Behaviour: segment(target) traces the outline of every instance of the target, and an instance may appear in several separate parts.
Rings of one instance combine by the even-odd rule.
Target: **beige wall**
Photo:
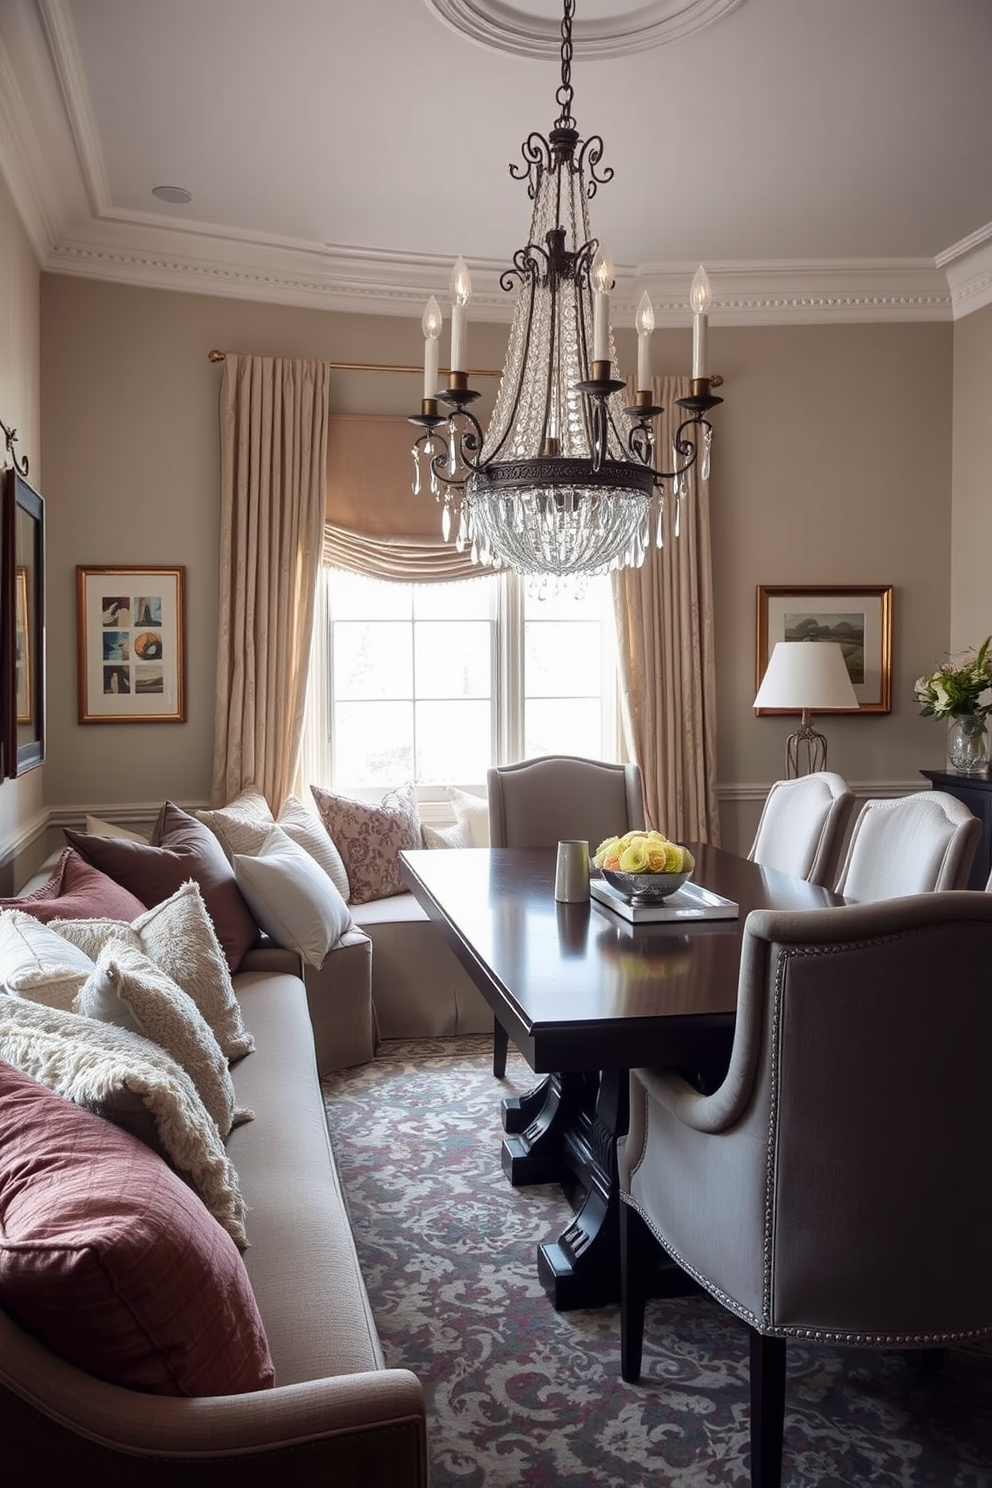
[[[188,801],[205,799],[209,788],[214,668],[218,368],[206,360],[210,347],[274,355],[417,364],[422,344],[417,319],[335,314],[131,288],[45,274],[42,278],[42,362],[46,493],[53,509],[49,535],[50,747],[45,793],[52,807],[152,802],[169,793]],[[854,781],[899,784],[918,780],[918,767],[941,762],[943,741],[911,704],[912,681],[950,642],[952,326],[942,325],[868,326],[712,329],[712,365],[726,376],[725,404],[717,412],[713,482],[720,778],[729,844],[749,833],[764,786],[782,772],[787,720],[753,717],[755,588],[759,584],[892,584],[895,588],[893,715],[829,720],[830,763]],[[76,725],[74,564],[179,562],[187,565],[190,645],[188,724],[127,727]],[[332,405],[339,410],[404,412],[420,398],[418,377],[342,371],[334,376]],[[472,327],[472,362],[498,368],[506,329],[479,324]],[[689,361],[689,330],[656,334],[655,367],[677,369]],[[633,335],[620,335],[621,358],[633,362]]]
[[[39,330],[39,269],[4,182],[0,176],[0,418],[6,426],[17,430],[15,450],[19,458],[28,457],[30,480],[42,489]],[[5,858],[26,845],[31,856],[30,838],[42,811],[45,768],[40,767],[0,786],[0,857]],[[6,464],[6,446],[0,439],[0,469]],[[6,891],[7,872],[0,876],[0,888]]]
[[[990,555],[992,551],[992,305],[960,321],[955,328],[953,381],[954,419],[952,482],[953,494],[951,615],[950,646],[956,650],[979,644],[992,630],[992,582],[990,578]]]

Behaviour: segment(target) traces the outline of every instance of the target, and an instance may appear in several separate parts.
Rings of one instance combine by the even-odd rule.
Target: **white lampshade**
[[[835,642],[808,641],[776,642],[753,704],[754,708],[821,709],[857,709],[859,704],[850,679],[841,645]]]

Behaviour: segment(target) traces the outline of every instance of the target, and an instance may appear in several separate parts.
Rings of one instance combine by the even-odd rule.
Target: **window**
[[[608,577],[589,581],[581,598],[568,590],[541,598],[539,589],[511,574],[440,584],[396,584],[327,569],[330,777],[336,789],[347,791],[388,787],[411,777],[421,786],[483,785],[489,764],[560,751],[612,759],[616,751],[616,693],[611,592]]]

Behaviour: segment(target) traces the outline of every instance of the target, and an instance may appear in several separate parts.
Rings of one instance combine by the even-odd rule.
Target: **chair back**
[[[606,837],[645,827],[641,777],[638,765],[603,762],[572,756],[542,756],[510,765],[489,768],[487,779],[491,847],[546,847],[565,839],[588,840],[591,853]]]
[[[847,898],[861,903],[906,895],[965,888],[981,834],[981,824],[963,803],[941,791],[923,791],[903,798],[866,800],[854,823],[846,858],[835,888]]]
[[[749,858],[762,866],[779,870],[824,886],[832,884],[836,847],[854,800],[853,794],[842,777],[832,772],[818,772],[795,779],[781,780],[773,784],[766,798]]]

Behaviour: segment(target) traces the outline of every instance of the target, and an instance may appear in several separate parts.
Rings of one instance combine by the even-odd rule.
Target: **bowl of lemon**
[[[669,897],[691,878],[695,863],[690,851],[655,831],[633,831],[607,839],[597,848],[593,861],[605,881],[632,902],[660,902]]]

